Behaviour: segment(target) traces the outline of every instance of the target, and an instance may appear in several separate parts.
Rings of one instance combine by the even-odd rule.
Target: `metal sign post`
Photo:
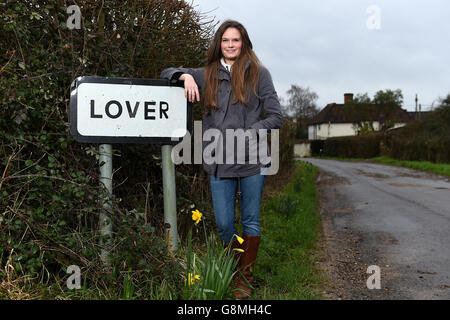
[[[170,251],[176,251],[178,247],[177,217],[176,212],[176,199],[175,176],[175,170],[174,165],[171,158],[172,146],[170,145],[163,145],[161,150],[162,152],[162,165],[163,181],[164,203],[164,218],[166,237],[168,245]]]
[[[100,230],[102,250],[101,255],[103,262],[108,263],[108,249],[112,236],[112,223],[110,215],[112,208],[112,143],[141,143],[162,144],[163,183],[164,193],[164,222],[166,226],[167,243],[171,251],[177,250],[178,240],[176,213],[175,170],[171,157],[172,146],[182,140],[185,135],[192,132],[192,107],[184,95],[183,81],[170,82],[167,80],[155,79],[111,78],[86,76],[75,79],[71,85],[70,108],[70,132],[78,142],[99,143],[100,159],[100,181],[102,188],[101,200],[103,204],[100,217]]]
[[[102,208],[100,216],[100,243],[101,251],[100,255],[101,259],[105,265],[109,265],[109,248],[111,244],[112,234],[112,223],[110,215],[112,211],[112,144],[100,144],[99,149],[100,177],[100,186],[101,192],[100,199],[102,204]]]

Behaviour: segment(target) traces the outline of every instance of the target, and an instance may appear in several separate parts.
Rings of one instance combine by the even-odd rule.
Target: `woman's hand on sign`
[[[200,97],[198,87],[192,75],[185,73],[180,76],[179,79],[180,80],[184,81],[185,95],[185,96],[190,102],[194,103],[196,99],[196,101],[200,101]]]

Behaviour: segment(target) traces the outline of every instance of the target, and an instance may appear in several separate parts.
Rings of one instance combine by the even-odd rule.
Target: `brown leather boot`
[[[235,298],[240,299],[247,299],[251,295],[252,291],[251,284],[253,280],[254,263],[255,263],[260,241],[261,236],[251,236],[244,234],[243,237],[244,241],[242,245],[243,252],[238,265],[238,272],[241,271],[236,282],[234,293]]]

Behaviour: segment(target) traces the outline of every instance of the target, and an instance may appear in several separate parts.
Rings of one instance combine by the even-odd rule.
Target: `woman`
[[[203,161],[203,167],[209,175],[215,217],[219,234],[225,245],[244,250],[238,262],[238,267],[246,279],[238,278],[234,295],[238,298],[248,298],[252,290],[245,284],[253,281],[253,268],[260,240],[260,205],[265,180],[264,165],[260,159],[254,158],[255,150],[251,145],[259,137],[260,129],[270,130],[280,128],[283,122],[278,98],[269,71],[261,65],[252,49],[252,45],[245,27],[237,21],[227,20],[218,28],[208,52],[207,63],[204,68],[170,68],[163,71],[160,77],[168,79],[178,79],[184,81],[185,95],[191,102],[200,101],[199,87],[203,91],[204,107],[202,126],[203,135],[209,129],[219,130],[221,134],[215,142],[218,152],[213,152],[216,161]],[[235,201],[238,188],[242,197],[240,201],[244,243],[241,246],[234,236],[238,234],[235,224]],[[236,153],[234,142],[235,136],[226,135],[231,131],[237,133],[237,139],[244,132],[253,132],[250,136],[244,134],[245,148],[245,159],[242,163],[242,154]],[[231,149],[227,142],[227,138],[232,140]],[[204,152],[208,143],[204,140],[203,145]],[[226,154],[227,159],[224,164],[222,156]],[[261,112],[264,112],[264,119],[260,119]]]

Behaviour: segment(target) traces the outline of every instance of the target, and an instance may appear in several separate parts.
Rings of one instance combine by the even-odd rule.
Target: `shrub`
[[[98,229],[99,219],[98,144],[79,144],[70,136],[68,117],[70,83],[78,76],[91,75],[117,77],[158,78],[162,69],[171,66],[202,66],[214,25],[185,1],[173,0],[124,0],[119,7],[114,1],[75,1],[82,11],[81,29],[69,30],[66,25],[68,16],[64,2],[44,0],[4,1],[0,6],[0,46],[2,50],[0,57],[0,229],[0,269],[8,271],[0,273],[0,282],[26,277],[33,280],[32,288],[37,288],[36,284],[46,285],[46,295],[69,294],[64,288],[67,265],[77,265],[81,268],[84,291],[72,292],[70,296],[77,298],[88,297],[124,298],[141,297],[179,298],[183,289],[181,262],[168,254],[163,232],[163,207],[160,146],[123,144],[114,145],[114,196],[111,214],[114,236],[112,240],[111,267],[105,269],[99,258]],[[210,204],[208,179],[200,165],[179,165],[176,170],[178,220],[182,237],[190,231],[183,222],[190,218],[188,209],[193,203],[202,208]],[[281,167],[290,162],[291,147],[283,142],[290,132],[283,129],[281,133]],[[201,108],[194,108],[194,119],[201,118]]]
[[[446,99],[442,100],[441,105],[425,117],[421,119],[408,124],[404,127],[392,131],[387,133],[384,142],[387,148],[387,154],[392,157],[403,160],[413,160],[426,161],[446,163],[450,162],[450,94]]]
[[[382,139],[383,135],[380,133],[372,133],[374,134],[369,134],[358,136],[341,137],[331,138],[324,140],[323,145],[323,155],[328,156],[342,157],[349,158],[368,158],[375,157],[380,155],[380,143]]]
[[[295,162],[294,157],[295,132],[296,128],[296,125],[291,119],[285,118],[282,128],[280,130],[279,140],[280,144],[279,143],[280,153],[280,170],[288,170],[293,168]]]
[[[124,284],[130,292],[131,283],[143,283],[151,277],[154,285],[163,278],[170,282],[167,287],[182,287],[175,279],[178,274],[176,260],[168,259],[161,231],[163,227],[162,190],[159,146],[137,145],[114,145],[115,184],[113,210],[114,230],[113,271],[103,268],[98,256],[98,156],[98,146],[94,144],[81,144],[74,141],[68,130],[69,87],[73,79],[83,75],[158,78],[161,70],[168,66],[178,65],[201,66],[212,32],[213,24],[207,21],[186,2],[176,0],[122,1],[120,6],[111,1],[76,1],[82,12],[81,29],[69,30],[65,24],[69,16],[62,1],[26,0],[21,2],[9,1],[0,4],[0,46],[2,50],[0,57],[0,162],[0,264],[2,268],[7,264],[10,275],[32,277],[42,284],[54,284],[57,291],[62,279],[66,278],[66,266],[74,264],[80,266],[85,284],[90,288],[98,288],[109,297],[120,296]],[[191,187],[199,181],[201,167],[178,167],[179,208],[203,199],[204,191],[192,194]],[[133,295],[146,294],[140,284],[133,291]]]
[[[320,156],[323,154],[324,142],[326,140],[311,140],[310,143],[311,148],[311,152],[313,156]]]

